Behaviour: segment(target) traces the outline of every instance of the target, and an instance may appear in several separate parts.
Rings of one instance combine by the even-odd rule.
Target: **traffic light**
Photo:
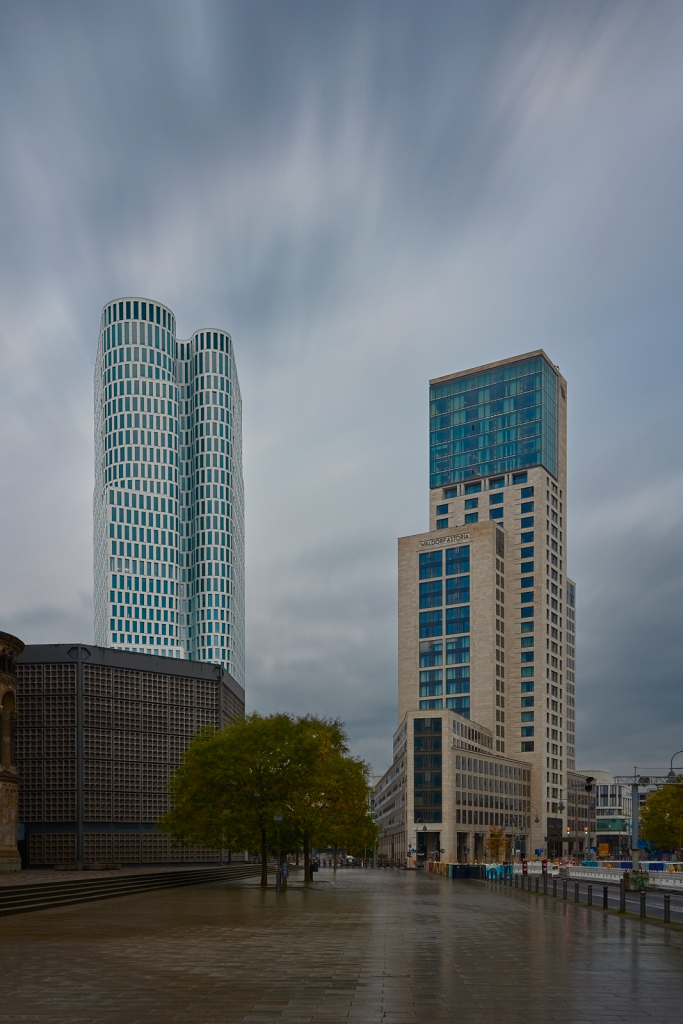
[[[585,791],[588,793],[592,792],[593,787],[594,777],[587,776],[585,780]]]

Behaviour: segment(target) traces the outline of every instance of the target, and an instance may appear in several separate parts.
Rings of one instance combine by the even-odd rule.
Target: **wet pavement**
[[[63,1024],[69,1022],[219,1024],[232,1022],[304,1024],[442,1022],[549,1022],[636,1022],[683,1024],[683,932],[528,893],[414,872],[322,869],[311,887],[294,882],[286,893],[264,892],[253,882],[202,885],[2,918],[0,924],[0,1022]]]

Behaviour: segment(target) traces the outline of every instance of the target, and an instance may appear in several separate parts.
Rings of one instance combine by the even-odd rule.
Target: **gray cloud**
[[[395,537],[424,529],[427,519],[427,380],[431,376],[542,346],[561,367],[570,385],[570,571],[579,584],[580,760],[617,767],[666,759],[679,746],[681,645],[679,396],[681,312],[680,279],[683,11],[673,3],[524,3],[165,3],[25,3],[0,9],[0,302],[0,480],[0,622],[29,641],[91,639],[92,370],[100,307],[118,293],[154,294],[173,307],[184,334],[203,323],[223,324],[234,336],[244,399],[248,562],[248,683],[251,706],[343,715],[356,749],[382,768],[395,722]]]

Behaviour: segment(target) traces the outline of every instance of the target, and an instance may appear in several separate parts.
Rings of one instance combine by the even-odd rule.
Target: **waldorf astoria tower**
[[[429,384],[430,426],[429,532],[398,540],[398,729],[394,738],[394,762],[376,792],[377,817],[388,852],[409,851],[461,860],[483,855],[490,827],[504,828],[521,855],[561,855],[568,840],[568,773],[575,769],[576,680],[575,675],[576,590],[567,574],[566,381],[545,353],[539,350],[432,379]]]
[[[177,339],[175,314],[167,307],[153,300],[131,297],[109,302],[102,311],[95,372],[95,458],[94,533],[95,637],[99,646],[213,663],[224,667],[240,685],[244,686],[244,495],[242,465],[242,409],[232,339],[224,329],[200,330],[186,340]]]

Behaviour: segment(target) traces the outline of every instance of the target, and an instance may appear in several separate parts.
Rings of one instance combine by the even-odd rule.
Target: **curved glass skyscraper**
[[[225,330],[197,330],[189,341],[177,340],[175,318],[170,308],[151,300],[131,297],[108,303],[102,312],[95,373],[95,467],[94,520],[95,641],[101,646],[220,663],[244,687],[244,506],[241,399],[232,342]]]

